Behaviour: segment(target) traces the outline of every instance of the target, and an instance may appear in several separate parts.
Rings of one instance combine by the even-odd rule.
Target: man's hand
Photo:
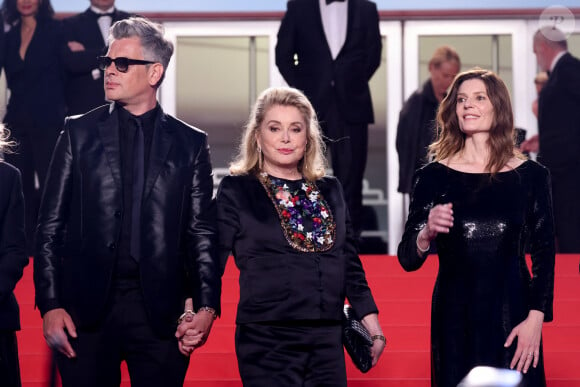
[[[75,338],[77,337],[76,328],[69,314],[63,308],[58,308],[46,312],[43,317],[43,333],[47,343],[50,348],[59,352],[70,358],[77,357],[67,337],[67,332],[71,337]]]
[[[525,152],[538,152],[540,144],[539,143],[539,135],[535,135],[524,141],[520,144],[520,151]]]
[[[211,312],[203,310],[199,311],[196,313],[192,313],[193,309],[192,299],[190,298],[186,300],[184,309],[185,313],[185,317],[178,326],[175,335],[178,340],[179,349],[182,354],[189,356],[197,348],[202,346],[206,341],[211,329],[214,320],[214,316]]]
[[[84,51],[85,49],[84,45],[82,43],[75,41],[68,41],[67,44],[69,48],[72,52],[75,52]]]

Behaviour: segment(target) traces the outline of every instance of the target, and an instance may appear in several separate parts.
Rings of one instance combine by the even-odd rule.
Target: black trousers
[[[59,128],[26,128],[19,127],[15,128],[11,128],[11,138],[17,142],[14,152],[5,154],[5,159],[20,170],[22,179],[22,185],[25,202],[25,227],[27,242],[27,250],[28,255],[32,255],[34,234],[36,228],[39,204],[52,154],[55,143],[59,132]],[[38,178],[39,188],[36,188],[35,180],[36,176]]]
[[[362,195],[364,174],[367,162],[368,144],[368,123],[349,123],[344,120],[334,99],[329,102],[327,114],[321,124],[324,134],[327,138],[326,144],[330,151],[331,161],[334,176],[339,180],[343,188],[349,212],[355,239],[359,240],[362,229],[363,199]]]
[[[340,322],[332,323],[286,323],[282,322],[277,324],[257,323],[241,324],[237,326],[235,340],[239,371],[244,387],[262,387],[266,386],[285,387],[346,387],[346,372]]]
[[[21,387],[20,369],[19,366],[18,349],[16,333],[13,331],[0,331],[0,385],[3,387]]]
[[[96,330],[77,330],[78,338],[70,341],[77,355],[76,359],[69,359],[60,354],[56,354],[56,360],[61,375],[63,387],[119,387],[121,379],[120,365],[123,360],[127,363],[132,387],[182,387],[189,362],[189,358],[179,353],[177,340],[173,337],[160,339],[150,327],[139,288],[122,292],[116,290],[111,307],[103,324]]]

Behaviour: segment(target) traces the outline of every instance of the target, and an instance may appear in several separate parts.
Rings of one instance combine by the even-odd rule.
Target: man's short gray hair
[[[108,40],[109,45],[115,40],[135,37],[139,38],[142,46],[144,59],[150,61],[161,63],[164,68],[164,73],[158,84],[161,84],[174,50],[174,46],[172,42],[165,38],[164,33],[164,27],[160,24],[153,22],[146,18],[139,16],[134,16],[115,22],[111,27]]]

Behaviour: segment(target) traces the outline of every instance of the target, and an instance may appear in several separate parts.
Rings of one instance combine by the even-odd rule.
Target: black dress
[[[12,138],[18,142],[17,152],[6,155],[6,160],[19,169],[21,173],[25,203],[25,217],[28,253],[32,254],[32,244],[40,198],[55,142],[63,125],[66,109],[64,94],[64,75],[61,57],[64,43],[60,21],[49,19],[39,19],[23,60],[19,52],[21,43],[20,22],[10,28],[5,37],[4,67],[7,85],[10,95],[3,122],[11,131]],[[38,190],[36,186],[36,177],[38,181]]]
[[[406,271],[417,270],[427,257],[418,255],[416,245],[417,234],[425,226],[430,209],[436,204],[453,203],[454,225],[448,234],[439,234],[435,240],[439,258],[439,271],[432,298],[431,340],[432,386],[455,386],[474,366],[481,365],[508,368],[516,348],[516,341],[507,349],[503,345],[511,330],[528,316],[530,308],[544,312],[544,322],[553,320],[554,250],[554,238],[549,175],[547,169],[533,161],[526,161],[514,170],[500,173],[493,178],[487,173],[466,173],[451,169],[438,162],[428,164],[417,172],[404,235],[398,249],[398,259]],[[525,386],[545,386],[542,349],[537,369],[531,368],[524,377]],[[525,254],[528,248],[532,258],[532,279],[526,265]]]

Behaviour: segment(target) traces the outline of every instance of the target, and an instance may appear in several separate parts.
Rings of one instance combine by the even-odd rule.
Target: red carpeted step
[[[553,350],[569,351],[572,352],[576,351],[580,356],[580,326],[576,325],[559,325],[556,323],[548,323],[544,325],[543,332],[543,342],[545,350],[549,352]]]
[[[388,341],[387,349],[377,367],[366,374],[359,373],[347,358],[347,369],[350,387],[429,387],[429,334],[431,295],[438,268],[437,256],[431,256],[420,270],[408,273],[403,270],[394,256],[375,255],[362,257],[368,280],[381,311],[379,317]],[[580,352],[580,277],[578,273],[579,255],[558,255],[556,263],[554,322],[546,324],[543,333],[544,338],[546,373],[549,387],[580,387],[580,369],[577,365]],[[223,295],[222,318],[215,322],[210,339],[205,346],[194,353],[186,379],[185,387],[241,387],[234,350],[235,315],[239,293],[237,269],[230,258],[223,279]],[[48,376],[49,353],[42,335],[42,323],[38,311],[34,309],[34,291],[32,279],[32,265],[25,269],[25,275],[18,285],[16,293],[20,303],[23,330],[18,333],[23,387],[45,387]],[[122,365],[122,386],[130,387],[126,366]]]
[[[44,348],[34,353],[23,353],[20,350],[19,356],[21,372],[21,377],[23,382],[32,382],[45,381],[48,379],[50,366],[50,356],[48,350]]]
[[[390,325],[382,323],[382,327],[387,341],[386,352],[399,351],[428,351],[430,339],[429,325]]]
[[[580,382],[579,380],[569,379],[557,380],[559,379],[549,379],[548,386],[549,387],[578,387],[580,386]]]
[[[428,379],[430,375],[430,359],[428,350],[422,351],[388,351],[384,352],[378,365],[365,374],[360,373],[355,367],[350,359],[346,358],[347,368],[347,373],[349,377],[357,379],[393,379],[423,378]]]
[[[549,349],[544,348],[545,356],[545,366],[546,376],[550,381],[551,378],[558,379],[573,379],[577,380],[577,386],[580,386],[580,369],[579,364],[580,351],[577,349],[573,351],[561,351],[555,348]]]

